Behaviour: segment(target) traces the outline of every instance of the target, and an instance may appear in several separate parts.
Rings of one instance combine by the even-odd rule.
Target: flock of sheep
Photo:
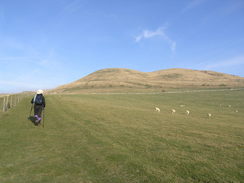
[[[155,111],[158,112],[160,112],[160,108],[159,107],[155,107]],[[186,115],[190,115],[190,110],[187,110],[185,111]],[[208,118],[211,118],[212,116],[212,114],[211,113],[207,113]],[[176,110],[175,109],[171,109],[172,114],[176,113]],[[185,107],[185,105],[180,105],[180,107]],[[233,107],[230,105],[228,105],[228,107]],[[238,112],[238,110],[235,110],[235,112]],[[219,105],[222,106],[222,104]]]

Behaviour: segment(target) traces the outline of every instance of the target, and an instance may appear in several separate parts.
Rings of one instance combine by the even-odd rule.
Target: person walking
[[[34,105],[34,116],[36,120],[35,119],[35,123],[36,125],[40,124],[41,120],[42,120],[41,116],[42,112],[44,109],[46,105],[45,100],[45,98],[43,94],[43,90],[37,90],[36,95],[33,97],[31,101],[32,105]]]

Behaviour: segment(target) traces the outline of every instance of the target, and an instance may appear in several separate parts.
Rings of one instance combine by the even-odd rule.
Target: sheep
[[[156,107],[155,106],[155,111],[158,112],[160,112],[160,108]]]
[[[235,110],[236,113],[238,113],[238,110]]]
[[[188,110],[186,110],[186,114],[189,115],[190,113],[190,111]]]
[[[175,109],[172,109],[172,114],[173,114],[177,111]]]
[[[185,105],[180,105],[180,107],[185,107]]]
[[[228,105],[228,107],[231,107],[231,105]]]
[[[208,114],[209,119],[212,115],[211,113],[208,113]]]

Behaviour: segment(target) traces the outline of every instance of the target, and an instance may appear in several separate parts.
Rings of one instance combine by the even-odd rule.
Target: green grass
[[[243,182],[244,178],[243,172],[244,166],[244,91],[226,91],[224,92],[178,93],[167,93],[158,95],[146,94],[137,95],[133,94],[101,95],[51,95],[46,97],[47,107],[45,113],[45,127],[33,125],[27,118],[29,114],[31,97],[22,100],[16,107],[5,113],[0,113],[0,182],[7,183],[66,182],[73,183],[129,183],[194,182]],[[161,109],[160,114],[154,111],[155,105]],[[186,117],[185,110],[190,110],[190,115]],[[172,115],[171,108],[176,109],[176,113]],[[208,118],[207,113],[211,113],[213,118]]]

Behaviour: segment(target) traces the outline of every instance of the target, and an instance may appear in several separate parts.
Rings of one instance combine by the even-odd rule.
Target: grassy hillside
[[[160,92],[171,89],[184,88],[217,88],[240,87],[244,87],[244,78],[227,74],[210,71],[202,71],[186,69],[173,69],[163,70],[152,72],[141,72],[133,70],[127,69],[120,69],[106,69],[100,70],[90,74],[89,75],[74,82],[64,85],[52,90],[53,93],[78,93],[101,92]]]
[[[17,183],[49,182],[92,183],[131,183],[192,182],[243,182],[244,143],[244,112],[244,91],[230,91],[228,92],[213,92],[170,94],[153,95],[149,94],[138,95],[51,95],[46,97],[47,105],[45,116],[45,128],[34,126],[27,118],[29,113],[31,97],[24,99],[17,106],[6,113],[0,113],[0,182]],[[158,114],[154,109],[156,105],[162,111]],[[176,109],[176,114],[171,114],[171,108]],[[190,110],[190,116],[185,115],[185,110]],[[212,113],[212,117],[208,118],[207,113]]]

